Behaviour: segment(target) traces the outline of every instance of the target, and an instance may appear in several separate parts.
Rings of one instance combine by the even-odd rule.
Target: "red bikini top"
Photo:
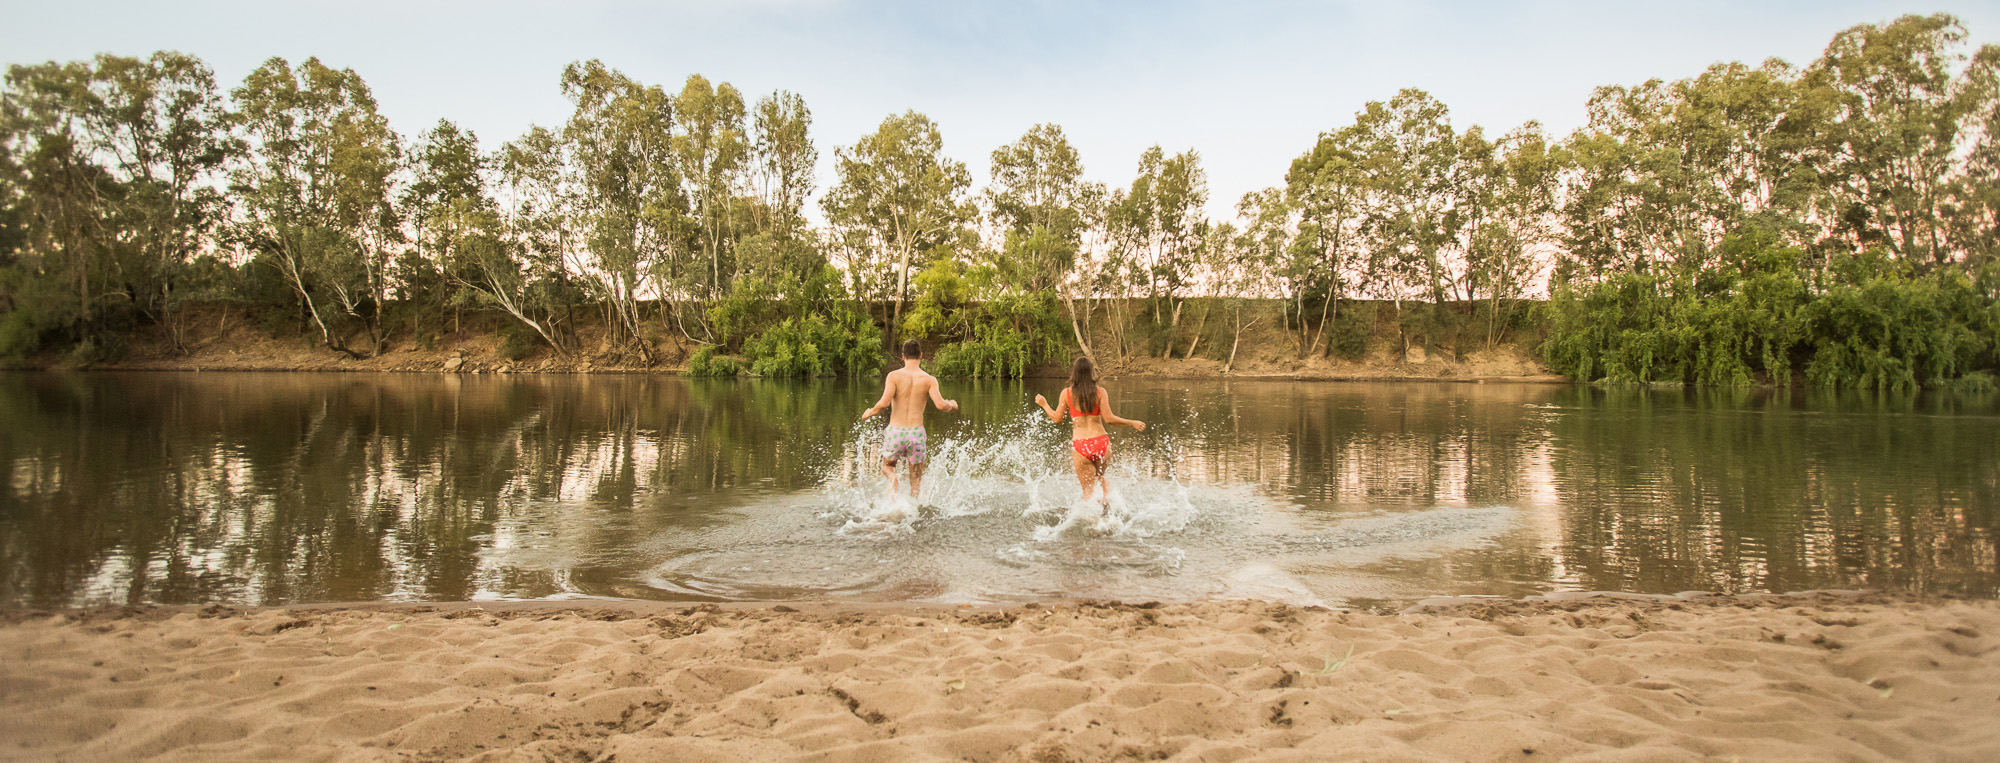
[[[1068,407],[1072,417],[1094,416],[1101,415],[1101,389],[1099,392],[1099,398],[1093,406],[1093,411],[1087,414],[1080,411],[1077,407],[1074,395],[1072,391],[1065,389],[1064,396],[1067,401]]]

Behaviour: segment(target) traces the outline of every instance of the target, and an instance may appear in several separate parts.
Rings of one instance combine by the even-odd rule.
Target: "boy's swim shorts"
[[[905,427],[889,426],[884,429],[882,444],[882,458],[886,461],[900,461],[910,464],[924,463],[926,459],[927,433],[923,427]]]

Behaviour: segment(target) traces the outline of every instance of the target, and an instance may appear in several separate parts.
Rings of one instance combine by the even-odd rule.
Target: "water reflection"
[[[873,382],[694,381],[652,376],[201,374],[0,374],[0,601],[21,604],[461,600],[500,596],[1003,598],[1070,594],[1198,597],[1278,585],[1331,601],[1453,593],[1519,594],[1561,588],[1649,591],[1872,587],[1994,596],[2000,485],[2000,406],[1991,399],[1770,391],[1632,390],[1530,385],[1118,382],[1121,413],[1154,422],[1151,434],[1119,436],[1130,456],[1121,468],[1170,484],[1209,486],[1203,516],[1179,534],[1142,543],[1035,544],[1030,523],[1007,512],[939,520],[911,539],[842,538],[817,502],[856,437],[854,417],[879,391]],[[938,439],[1017,438],[1029,397],[1058,383],[946,383],[966,409],[933,429]],[[755,570],[757,584],[674,575],[716,561]],[[1060,447],[1060,429],[1034,430],[1035,447]]]

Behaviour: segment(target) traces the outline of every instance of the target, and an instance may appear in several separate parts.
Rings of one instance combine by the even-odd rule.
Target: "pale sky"
[[[917,109],[941,124],[947,153],[971,166],[976,188],[985,184],[989,152],[1042,121],[1060,124],[1078,148],[1092,180],[1128,185],[1146,146],[1199,150],[1210,176],[1212,215],[1228,218],[1241,194],[1280,183],[1291,160],[1310,148],[1319,133],[1348,123],[1367,100],[1386,100],[1402,87],[1422,87],[1449,105],[1455,127],[1482,124],[1493,134],[1534,118],[1558,136],[1580,126],[1593,87],[1692,76],[1716,61],[1779,58],[1804,66],[1842,29],[1910,13],[1951,12],[1966,23],[1973,43],[2000,42],[2000,0],[1756,2],[1064,2],[966,3],[945,1],[769,0],[543,2],[424,0],[299,3],[196,0],[96,2],[0,1],[0,63],[24,63],[176,49],[207,60],[226,89],[268,57],[308,58],[355,70],[368,82],[393,126],[408,138],[445,117],[474,130],[489,149],[537,124],[556,127],[570,111],[557,86],[565,63],[592,58],[675,93],[692,72],[737,85],[750,101],[777,88],[800,92],[813,112],[822,190],[831,183],[833,147],[852,143],[890,114]]]

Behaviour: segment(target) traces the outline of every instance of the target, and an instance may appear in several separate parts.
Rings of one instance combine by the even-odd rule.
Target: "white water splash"
[[[1145,538],[1181,531],[1199,515],[1189,487],[1173,470],[1178,458],[1171,438],[1156,438],[1151,444],[1134,436],[1117,445],[1104,481],[1109,490],[1083,495],[1071,461],[1066,426],[1052,426],[1028,413],[990,435],[968,438],[933,436],[920,492],[911,498],[907,472],[899,469],[897,491],[892,494],[880,472],[880,425],[858,424],[823,483],[827,517],[846,520],[838,532],[843,535],[884,536],[908,532],[921,520],[1011,512],[1041,522],[1031,531],[1034,540],[1046,542],[1067,536]]]

